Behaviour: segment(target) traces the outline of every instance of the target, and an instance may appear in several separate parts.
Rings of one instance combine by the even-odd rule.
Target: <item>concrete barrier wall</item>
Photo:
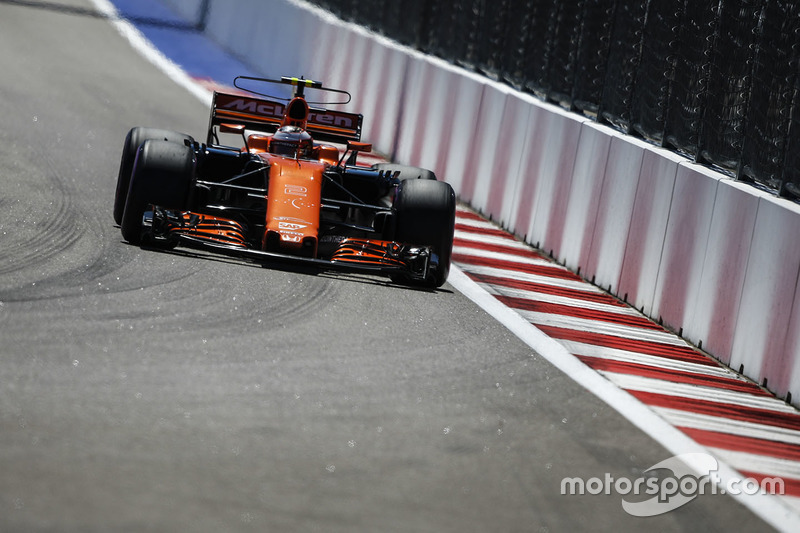
[[[202,10],[204,7],[204,0],[163,0],[164,4],[168,5],[171,9],[191,23],[198,24],[201,20],[203,15]]]
[[[670,213],[678,165],[686,159],[670,152],[647,147],[644,151],[634,204],[619,281],[618,294],[629,303],[649,316],[653,315],[653,307],[658,276]]]
[[[737,370],[741,365],[747,375],[761,382],[768,381],[768,388],[782,394],[792,392],[795,399],[800,392],[796,383],[788,383],[797,362],[796,331],[789,332],[790,326],[797,322],[798,302],[797,295],[800,258],[800,207],[779,199],[763,196],[759,200],[737,319],[733,334],[731,366]]]
[[[703,347],[727,364],[731,364],[731,356],[745,278],[758,208],[760,195],[749,185],[725,179],[717,183],[714,207],[711,217],[703,267],[694,305],[688,312],[688,317],[684,322],[684,336],[696,343],[703,342]]]
[[[676,331],[680,331],[687,322],[689,311],[696,302],[709,236],[711,221],[720,175],[700,166],[680,163],[677,170],[667,226],[662,246],[662,257],[658,272],[651,315],[663,320],[664,324]]]
[[[592,123],[586,123],[582,127],[576,149],[572,175],[564,215],[564,231],[558,244],[561,253],[555,254],[569,268],[584,275],[594,234],[594,228],[598,215],[599,199],[602,192],[611,143],[613,137],[606,128]],[[527,239],[533,244],[547,250],[552,250],[557,243],[546,241]],[[547,201],[539,197],[538,202]],[[519,216],[525,216],[521,211]]]
[[[645,147],[642,143],[633,141],[614,134],[611,139],[601,190],[596,200],[598,213],[592,228],[591,244],[584,267],[584,276],[603,288],[613,293],[617,290],[628,238]]]
[[[460,198],[593,282],[621,297],[727,363],[784,397],[791,393],[793,403],[800,406],[800,238],[800,206],[765,194],[677,156],[458,68],[395,45],[360,28],[339,21],[298,0],[271,2],[267,11],[260,0],[211,0],[207,33],[269,76],[304,75],[353,91],[352,110],[364,113],[364,139],[401,163],[425,166],[453,185]],[[181,8],[190,14],[194,1]]]
[[[584,125],[590,123],[587,119],[554,106],[539,104],[530,106],[530,128],[523,161],[520,165],[519,187],[513,194],[516,200],[506,218],[509,222],[509,229],[522,236],[527,236],[528,242],[537,242],[544,246],[548,253],[563,260],[565,256],[561,246],[566,234],[567,217],[574,214],[568,208],[575,209],[576,203],[571,204],[573,183],[579,145]]]

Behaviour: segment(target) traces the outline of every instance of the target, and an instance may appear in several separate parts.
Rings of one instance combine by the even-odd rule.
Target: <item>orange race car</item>
[[[154,247],[196,246],[261,262],[295,261],[325,269],[358,271],[388,274],[395,282],[434,287],[442,286],[448,276],[453,239],[456,201],[452,186],[438,180],[430,170],[387,163],[365,166],[357,164],[358,153],[371,151],[371,145],[360,142],[362,116],[313,106],[349,103],[351,96],[347,91],[324,88],[321,83],[300,78],[269,79],[238,76],[233,82],[242,94],[214,93],[206,142],[198,142],[188,135],[164,130],[137,127],[130,130],[123,146],[113,213],[126,242]],[[264,85],[279,89],[282,84],[293,86],[292,97],[280,98],[252,89]],[[236,135],[242,148],[220,145],[219,134]],[[307,102],[306,91],[339,100],[335,102]]]

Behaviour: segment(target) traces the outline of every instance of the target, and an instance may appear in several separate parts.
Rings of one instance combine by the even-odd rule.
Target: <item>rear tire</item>
[[[445,282],[449,273],[453,242],[456,204],[455,194],[451,186],[444,182],[422,179],[409,179],[401,182],[396,193],[394,205],[395,215],[394,241],[406,244],[424,246],[430,246],[438,258],[438,268],[424,281],[412,280],[406,276],[396,276],[392,278],[396,282],[416,284],[429,287],[441,287]]]
[[[394,172],[400,171],[397,177],[400,181],[411,179],[434,180],[437,180],[435,173],[430,170],[418,167],[409,166],[391,163],[380,163],[372,165],[372,168],[376,170],[388,170]]]
[[[128,132],[124,144],[120,164],[117,181],[113,215],[116,223],[121,224],[128,192],[135,159],[138,149],[146,140],[157,139],[184,145],[186,140],[193,142],[193,138],[185,134],[162,129],[135,127]]]
[[[195,166],[194,152],[190,147],[172,142],[157,140],[146,140],[137,151],[121,222],[122,237],[132,244],[142,244],[142,219],[147,208],[150,204],[178,210],[187,210]]]

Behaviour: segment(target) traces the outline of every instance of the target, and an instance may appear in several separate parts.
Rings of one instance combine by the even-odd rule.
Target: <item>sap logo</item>
[[[279,222],[278,224],[279,230],[295,231],[303,229],[307,227],[307,224],[294,223],[290,222]]]
[[[278,224],[279,229],[286,233],[293,234],[291,233],[300,234],[296,231],[309,227],[310,223],[304,220],[298,218],[290,217],[274,217]]]
[[[254,113],[269,117],[281,117],[283,114],[283,105],[278,103],[268,102],[261,102],[253,100],[240,99],[236,99],[222,106],[224,109]]]

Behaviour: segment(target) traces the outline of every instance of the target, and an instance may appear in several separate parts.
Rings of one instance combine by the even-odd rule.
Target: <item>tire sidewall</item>
[[[193,138],[186,134],[162,129],[142,127],[133,127],[127,134],[124,142],[117,179],[113,215],[115,222],[121,225],[135,161],[139,149],[145,141],[159,139],[184,145],[186,140],[193,142]]]
[[[190,147],[167,141],[149,139],[144,142],[137,151],[121,223],[123,239],[133,244],[142,244],[142,218],[148,206],[153,205],[184,211],[188,206],[196,164],[194,151]]]
[[[439,258],[439,265],[432,277],[422,284],[437,287],[443,285],[449,274],[452,251],[455,220],[455,194],[451,186],[444,182],[428,180],[410,179],[401,182],[396,193],[394,205],[395,219],[393,238],[398,242],[423,246],[430,246]]]

